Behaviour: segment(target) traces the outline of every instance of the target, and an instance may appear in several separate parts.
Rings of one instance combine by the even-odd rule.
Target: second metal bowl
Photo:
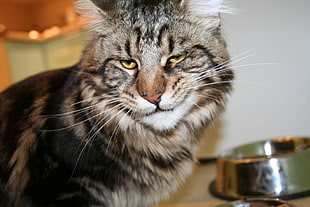
[[[283,137],[274,139],[250,144],[235,148],[225,152],[218,158],[217,163],[218,168],[216,181],[211,184],[211,192],[218,197],[230,199],[242,199],[246,197],[283,198],[283,199],[302,196],[310,193],[310,138],[298,137]]]
[[[294,207],[293,205],[288,203],[284,201],[271,199],[254,199],[250,200],[241,200],[223,204],[215,206],[216,207]]]

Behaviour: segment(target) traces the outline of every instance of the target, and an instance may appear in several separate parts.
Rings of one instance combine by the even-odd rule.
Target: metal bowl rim
[[[306,154],[310,152],[310,145],[306,148],[301,149],[303,150],[298,151],[294,151],[287,153],[276,154],[268,156],[269,155],[253,157],[243,157],[237,158],[239,157],[233,157],[234,155],[231,151],[239,148],[248,146],[253,145],[258,145],[274,141],[285,140],[296,140],[294,139],[303,140],[309,140],[309,144],[310,142],[310,137],[290,136],[285,136],[283,137],[279,137],[268,139],[263,140],[246,144],[235,147],[224,151],[219,155],[217,159],[238,163],[238,162],[242,163],[247,162],[245,163],[254,162],[261,162],[265,160],[268,160],[276,158],[284,158],[294,156],[294,154],[302,153],[306,153]]]
[[[283,200],[270,198],[250,198],[252,199],[238,200],[226,203],[221,204],[214,207],[223,207],[221,206],[230,207],[227,205],[230,205],[232,207],[238,207],[238,206],[235,205],[243,205],[241,207],[245,206],[244,205],[245,204],[255,202],[277,202],[282,205],[283,204],[289,205],[287,206],[290,207],[297,207],[289,202]]]

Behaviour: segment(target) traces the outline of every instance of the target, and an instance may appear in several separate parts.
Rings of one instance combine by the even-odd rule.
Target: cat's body
[[[185,1],[172,0],[158,1],[96,1],[80,0],[80,6],[93,15],[97,15],[93,25],[95,32],[90,38],[80,63],[69,68],[43,73],[20,82],[0,94],[0,173],[1,179],[0,206],[29,207],[95,206],[116,207],[141,207],[150,206],[167,197],[188,177],[195,162],[194,156],[200,133],[224,108],[233,75],[227,66],[229,58],[219,31],[217,11],[200,18],[195,17],[192,13],[198,5]]]

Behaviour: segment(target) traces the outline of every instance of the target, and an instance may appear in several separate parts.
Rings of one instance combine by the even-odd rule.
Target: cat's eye
[[[176,64],[182,62],[186,57],[186,55],[182,54],[184,55],[173,56],[168,59],[168,63],[172,64]]]
[[[121,60],[120,62],[122,66],[126,69],[132,70],[137,68],[138,65],[137,65],[136,61],[132,60]]]

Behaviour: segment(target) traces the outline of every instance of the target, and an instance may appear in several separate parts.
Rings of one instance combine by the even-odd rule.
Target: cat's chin
[[[141,122],[157,130],[162,131],[166,131],[175,128],[179,120],[178,117],[175,116],[174,110],[169,110],[171,111],[157,111],[153,113],[148,115],[141,119]]]
[[[193,106],[195,102],[195,96],[196,95],[192,94],[188,96],[187,96],[183,103],[179,105],[173,109],[167,110],[157,110],[152,113],[145,116],[140,120],[142,123],[147,125],[159,131],[168,131],[173,129],[177,127],[178,123],[187,115]]]

